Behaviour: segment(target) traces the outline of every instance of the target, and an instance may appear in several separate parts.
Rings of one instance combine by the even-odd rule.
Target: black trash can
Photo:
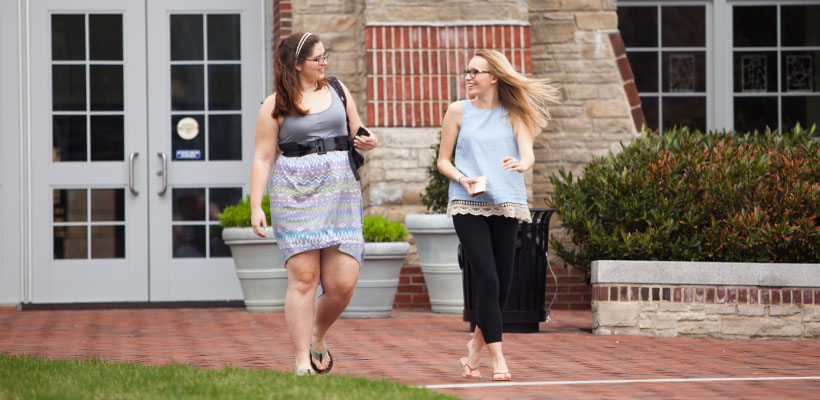
[[[519,222],[517,232],[515,256],[511,288],[507,301],[502,311],[503,333],[527,333],[538,332],[540,322],[546,321],[545,296],[547,268],[546,261],[549,237],[549,221],[555,209],[530,209],[532,223]],[[470,330],[474,330],[477,318],[475,308],[475,283],[470,266],[459,244],[458,255],[458,262],[463,271],[463,288],[464,302],[463,321],[470,322]]]

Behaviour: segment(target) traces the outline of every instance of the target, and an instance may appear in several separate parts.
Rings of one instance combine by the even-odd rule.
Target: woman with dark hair
[[[437,165],[440,172],[451,180],[449,190],[448,216],[452,216],[455,229],[476,281],[476,305],[477,321],[474,335],[468,343],[468,357],[461,357],[462,375],[467,378],[480,378],[479,364],[481,349],[487,344],[492,361],[492,380],[512,380],[502,349],[502,309],[510,289],[518,220],[531,221],[522,173],[532,168],[534,162],[533,137],[549,120],[547,104],[557,100],[556,88],[543,79],[529,78],[517,72],[502,53],[492,50],[478,50],[464,72],[470,99],[451,103],[444,117]],[[455,165],[450,161],[455,150]]]
[[[328,331],[349,303],[359,274],[363,255],[361,191],[349,146],[362,150],[372,150],[378,143],[376,137],[366,132],[352,140],[349,132],[359,132],[363,127],[354,101],[347,88],[333,77],[324,77],[329,55],[318,37],[310,33],[295,33],[278,42],[274,56],[275,93],[265,99],[258,113],[250,196],[252,229],[258,235],[265,238],[266,220],[261,204],[266,187],[270,196],[271,224],[288,272],[288,287],[285,299],[285,317],[295,356],[296,373],[302,375],[329,372],[333,365],[333,358],[325,342]],[[322,295],[316,301],[316,290],[321,283]]]

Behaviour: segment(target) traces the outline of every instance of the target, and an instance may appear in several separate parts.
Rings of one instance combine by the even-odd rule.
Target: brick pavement
[[[53,358],[98,356],[106,359],[151,364],[174,362],[209,368],[231,365],[252,368],[288,370],[293,367],[283,314],[250,314],[239,308],[48,311],[19,312],[11,308],[0,308],[0,352],[33,354]],[[588,311],[554,311],[552,324],[541,324],[541,332],[530,334],[505,334],[504,348],[515,382],[682,378],[820,376],[820,341],[784,341],[596,336],[590,333],[592,314]],[[415,385],[475,383],[461,378],[457,361],[464,353],[469,329],[459,316],[401,311],[388,319],[341,319],[331,332],[328,343],[337,361],[333,373],[388,379]],[[819,398],[820,380],[785,381],[586,384],[545,386],[495,386],[488,388],[436,389],[466,398],[714,398],[721,397],[768,398]],[[488,384],[491,370],[485,362],[480,369]]]

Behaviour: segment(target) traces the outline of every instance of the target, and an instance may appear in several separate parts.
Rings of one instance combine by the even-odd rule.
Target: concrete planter
[[[283,312],[285,295],[287,290],[287,272],[284,267],[282,256],[270,227],[266,231],[267,238],[261,238],[254,234],[251,228],[225,228],[222,233],[223,240],[231,249],[237,273],[243,293],[246,309],[250,312]]]
[[[387,318],[391,316],[403,262],[410,250],[410,245],[406,242],[388,242],[384,243],[365,243],[365,254],[361,271],[353,296],[348,306],[340,317],[346,318]]]
[[[684,336],[703,337],[785,339],[793,340],[820,339],[820,264],[780,264],[758,263],[651,261],[602,261],[593,261],[591,270],[592,292],[593,329],[596,334],[623,334],[657,336]]]
[[[462,289],[462,272],[458,265],[458,247],[459,241],[456,235],[452,220],[443,214],[408,214],[405,219],[405,225],[408,231],[413,235],[433,312],[437,313],[458,314],[463,313],[464,303]]]

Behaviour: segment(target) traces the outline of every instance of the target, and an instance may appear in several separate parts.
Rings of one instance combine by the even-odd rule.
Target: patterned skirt
[[[280,155],[277,159],[270,180],[269,188],[271,217],[274,234],[286,262],[292,255],[311,250],[325,248],[338,245],[340,251],[354,257],[361,266],[364,249],[364,243],[362,233],[362,220],[361,189],[351,170],[347,152],[341,151],[332,151],[325,154],[310,154],[300,157],[287,157]]]

